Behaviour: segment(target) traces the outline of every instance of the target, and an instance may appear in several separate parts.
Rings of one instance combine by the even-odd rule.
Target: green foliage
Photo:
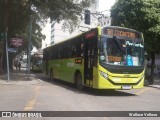
[[[32,29],[32,45],[36,47],[36,48],[40,48],[42,44],[42,39],[43,41],[46,37],[41,33],[42,31],[41,25],[45,24],[45,23],[48,18],[51,18],[51,20],[56,20],[60,21],[59,16],[62,16],[65,21],[70,25],[73,26],[77,25],[79,19],[81,15],[82,10],[90,4],[90,0],[81,0],[81,2],[78,0],[77,1],[73,0],[23,0],[1,0],[0,3],[0,32],[4,32],[7,27],[8,31],[8,38],[17,37],[23,38],[24,39],[26,44],[19,49],[24,50],[27,48],[27,47],[29,31],[30,17],[32,14]],[[73,27],[71,27],[71,31],[73,31]]]
[[[91,0],[0,0],[0,33],[4,33],[7,32],[8,38],[8,40],[15,37],[20,38],[24,40],[24,45],[18,48],[18,52],[17,54],[23,51],[27,51],[29,38],[29,25],[30,27],[31,15],[32,17],[32,49],[34,45],[37,48],[41,48],[42,44],[42,39],[43,41],[46,37],[46,36],[42,34],[42,24],[43,26],[48,18],[52,20],[56,20],[60,21],[59,17],[62,16],[64,21],[66,21],[66,24],[69,25],[71,31],[73,31],[75,25],[76,26],[81,15],[83,8],[89,6]],[[2,71],[2,66],[3,64],[3,69],[6,69],[5,65],[6,60],[5,59],[2,61],[3,56],[5,56],[4,51],[5,46],[4,42],[0,42],[0,71]],[[11,47],[10,44],[9,47]],[[11,56],[10,59],[11,61]]]
[[[54,20],[58,21],[58,22],[62,20],[64,21],[63,24],[63,29],[69,29],[70,32],[73,32],[76,27],[80,24],[80,20],[81,20],[83,14],[82,13],[86,7],[88,7],[93,0],[81,0],[81,3],[80,0],[48,0],[44,2],[41,2],[44,0],[35,0],[37,1],[33,1],[33,3],[36,8],[36,10],[41,12],[41,17],[43,13],[43,17],[45,16],[50,17],[51,21]]]
[[[8,39],[15,37],[23,39],[25,44],[19,49],[24,50],[27,48],[28,34],[29,29],[30,15],[30,7],[28,3],[28,1],[22,0],[23,1],[19,0],[9,1],[5,2],[5,0],[1,1],[0,2],[0,9],[1,13],[0,20],[0,30],[4,32],[7,26],[8,30]],[[44,35],[40,32],[39,33],[39,36],[36,38],[40,40],[36,43],[32,45],[35,46],[38,48],[42,47],[41,46],[41,41],[43,40],[39,38]],[[42,30],[39,25],[38,26],[36,20],[41,18],[39,17],[37,17],[33,22],[33,27],[34,29],[35,27],[38,31],[41,31]],[[33,36],[35,35],[34,32],[35,32],[33,28],[33,35]],[[33,12],[33,13],[35,16],[37,15]],[[43,39],[45,38],[44,36]],[[6,21],[6,25],[5,23]],[[34,42],[34,39],[33,40]]]
[[[122,26],[127,27],[138,30],[144,33],[145,45],[146,50],[154,52],[160,52],[160,41],[159,43],[160,37],[160,0],[118,0],[112,8],[111,11],[111,16],[113,19],[113,23],[112,25],[118,26]]]

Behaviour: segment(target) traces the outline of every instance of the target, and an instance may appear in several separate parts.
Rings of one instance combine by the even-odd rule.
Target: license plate
[[[127,90],[132,88],[132,86],[122,86],[122,89]]]

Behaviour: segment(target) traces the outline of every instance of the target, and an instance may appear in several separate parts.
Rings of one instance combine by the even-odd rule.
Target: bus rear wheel
[[[84,89],[83,88],[82,81],[82,77],[80,73],[78,73],[76,77],[76,88],[80,90]]]

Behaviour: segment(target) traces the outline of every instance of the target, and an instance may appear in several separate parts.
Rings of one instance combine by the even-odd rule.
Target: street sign
[[[13,46],[17,47],[22,46],[23,42],[23,39],[16,38],[12,38],[10,41]]]
[[[11,52],[17,52],[17,48],[8,48],[8,51]]]

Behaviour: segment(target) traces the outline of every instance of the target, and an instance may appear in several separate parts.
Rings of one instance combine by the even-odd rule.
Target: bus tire
[[[50,70],[50,81],[54,80],[53,79],[53,70]]]
[[[82,76],[79,72],[76,76],[76,87],[78,90],[82,90],[83,89],[82,80]]]

